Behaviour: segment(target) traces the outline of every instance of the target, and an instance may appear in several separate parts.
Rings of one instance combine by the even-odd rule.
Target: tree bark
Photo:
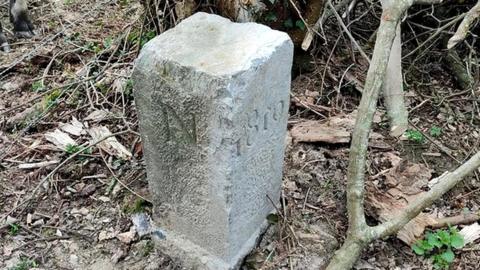
[[[394,137],[400,137],[408,128],[408,112],[404,100],[403,78],[401,58],[402,58],[401,37],[401,23],[397,25],[395,37],[391,51],[386,73],[385,81],[383,85],[383,91],[385,103],[390,121],[390,135]]]

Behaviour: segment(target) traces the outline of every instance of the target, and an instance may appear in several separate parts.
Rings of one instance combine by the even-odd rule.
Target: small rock
[[[81,209],[73,208],[70,213],[73,215],[81,215],[85,216],[88,215],[89,211],[87,208],[83,207]]]
[[[120,241],[126,244],[128,244],[132,242],[134,240],[136,232],[134,227],[133,225],[130,229],[130,231],[118,234],[117,237]]]
[[[79,262],[79,259],[77,255],[71,254],[69,260],[69,261],[72,266],[77,267]]]
[[[81,182],[79,183],[78,183],[74,185],[74,189],[77,191],[81,191],[85,186],[86,184],[82,182]]]
[[[105,196],[100,196],[98,199],[103,202],[109,202],[110,200],[110,198]]]
[[[110,223],[111,222],[111,218],[104,218],[103,220],[102,218],[102,223]]]
[[[81,190],[81,195],[84,196],[89,196],[95,192],[96,188],[97,187],[93,184],[89,184]]]
[[[150,233],[152,230],[151,221],[149,216],[144,213],[138,213],[132,215],[131,220],[135,227],[135,229],[138,233],[139,237],[141,237],[145,235]]]
[[[115,233],[113,232],[113,228],[109,228],[109,231],[101,231],[98,236],[98,240],[101,241],[105,240],[112,239],[115,237]]]
[[[8,245],[8,244],[3,247],[3,254],[4,258],[10,257],[12,253],[13,249],[14,251],[15,246],[11,245]]]
[[[63,235],[61,231],[62,230],[57,229],[56,231],[56,235],[60,237],[64,236]]]
[[[73,193],[77,193],[78,191],[78,190],[69,186],[66,187],[66,188],[69,192]]]
[[[89,214],[86,215],[85,219],[91,221],[95,218],[94,217],[93,215],[89,213]]]

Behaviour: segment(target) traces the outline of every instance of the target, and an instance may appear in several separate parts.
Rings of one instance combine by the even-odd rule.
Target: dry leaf
[[[92,121],[95,122],[99,122],[105,119],[109,114],[109,112],[105,110],[95,110],[87,116],[84,120]]]
[[[387,181],[391,188],[385,192],[376,188],[371,181],[367,185],[367,193],[366,202],[368,206],[367,209],[372,216],[376,216],[382,222],[388,221],[397,216],[406,206],[417,198],[422,196],[425,192],[422,188],[428,185],[428,181],[431,176],[431,171],[423,165],[406,162],[401,162],[386,174]],[[422,236],[426,227],[431,226],[437,223],[436,218],[426,213],[421,213],[404,226],[397,234],[397,238],[410,245]]]
[[[110,154],[118,157],[124,160],[129,160],[133,155],[114,137],[109,137],[103,141],[98,144],[99,148]],[[109,128],[102,126],[98,127],[93,127],[88,130],[88,132],[93,139],[93,141],[98,141],[113,134],[107,129]]]
[[[49,132],[45,133],[45,136],[46,140],[52,143],[58,148],[63,151],[65,151],[68,145],[72,146],[77,144],[69,135],[63,132],[56,128],[54,132]]]
[[[459,233],[463,236],[464,240],[464,244],[466,245],[473,242],[478,239],[480,238],[480,225],[476,222],[472,224],[463,228]]]
[[[80,122],[74,117],[70,123],[66,124],[62,124],[58,127],[62,130],[70,134],[75,136],[79,136],[85,134],[84,125]]]

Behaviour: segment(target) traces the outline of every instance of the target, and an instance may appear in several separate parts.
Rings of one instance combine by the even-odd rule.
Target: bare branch
[[[319,30],[328,18],[333,15],[332,9],[329,7],[324,10],[323,15],[321,13],[317,21],[313,26],[309,28],[307,33],[303,41],[301,46],[304,51],[308,50],[313,40],[314,36]],[[352,0],[343,0],[336,4],[334,10],[339,10],[344,7],[348,5]]]
[[[443,2],[445,0],[415,0],[414,4],[419,5],[428,5],[439,4]]]
[[[456,33],[452,36],[448,42],[447,47],[449,49],[450,49],[457,45],[457,44],[465,39],[471,27],[474,22],[480,15],[480,1],[478,1],[476,5],[470,10],[469,10],[457,29]]]
[[[362,56],[363,57],[364,57],[367,62],[370,63],[370,60],[366,53],[365,53],[361,47],[352,35],[344,23],[342,19],[331,2],[331,0],[327,0],[328,5],[332,11],[334,15],[337,19],[340,25],[347,35],[352,42],[359,51]]]
[[[446,172],[438,178],[431,180],[437,183],[427,193],[410,204],[400,213],[398,217],[390,221],[380,225],[374,228],[379,237],[384,237],[396,232],[427,207],[433,204],[434,201],[438,199],[452,188],[466,176],[475,170],[480,167],[480,152],[472,156],[469,160],[452,172]]]

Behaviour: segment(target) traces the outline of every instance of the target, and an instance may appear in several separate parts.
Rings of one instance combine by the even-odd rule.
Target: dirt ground
[[[0,56],[0,269],[181,269],[180,265],[161,254],[148,236],[139,237],[133,230],[132,215],[139,212],[151,213],[131,83],[129,79],[138,48],[153,35],[141,27],[141,5],[136,1],[118,0],[36,0],[31,3],[37,34],[32,40],[15,40],[11,34],[6,35],[12,42],[12,52]],[[315,57],[298,55],[296,59],[307,59],[308,65],[296,64],[293,82],[289,126],[290,133],[285,161],[282,206],[255,250],[245,260],[243,269],[322,269],[334,251],[343,242],[347,227],[345,185],[350,141],[320,142],[300,142],[292,130],[309,119],[324,124],[333,123],[333,119],[341,119],[346,126],[340,128],[349,134],[355,109],[361,96],[352,82],[347,80],[340,88],[338,79],[348,69],[350,58],[334,56],[327,64],[328,54],[315,52]],[[423,142],[388,137],[388,120],[381,102],[373,131],[378,135],[370,145],[367,172],[369,185],[381,191],[388,185],[388,171],[392,169],[395,160],[404,160],[424,167],[435,177],[455,168],[480,148],[480,115],[478,109],[479,90],[460,91],[439,59],[440,53],[431,52],[431,56],[406,67],[406,94],[412,128],[425,134]],[[433,269],[431,261],[415,255],[410,246],[394,237],[381,241],[375,241],[363,253],[355,269]],[[480,180],[478,174],[469,177],[425,212],[439,217],[480,211]],[[478,241],[458,251],[451,269],[477,269],[480,264],[480,250]],[[115,134],[116,142],[87,149],[80,148],[94,140],[93,130]],[[66,132],[75,143],[61,149],[57,129]],[[365,79],[365,63],[351,72],[361,82]],[[8,28],[7,5],[2,2],[0,6],[2,24]],[[367,203],[370,225],[379,223],[373,207]],[[335,45],[331,42],[324,45],[330,51]],[[419,67],[429,71],[419,73]],[[339,128],[339,124],[331,124],[332,128]],[[12,225],[2,225],[8,220]]]

